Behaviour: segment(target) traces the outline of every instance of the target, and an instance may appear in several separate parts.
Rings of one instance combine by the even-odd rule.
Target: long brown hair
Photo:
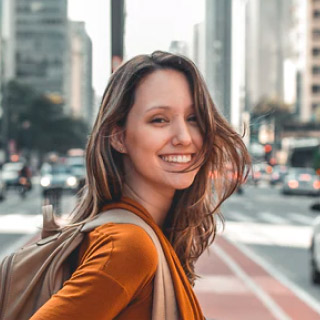
[[[186,57],[165,52],[157,51],[149,55],[140,55],[128,61],[117,69],[112,75],[104,93],[101,106],[86,148],[87,180],[82,197],[74,211],[72,223],[77,223],[91,218],[101,211],[102,206],[108,203],[120,200],[122,196],[123,184],[123,178],[122,155],[112,148],[110,137],[116,125],[125,128],[127,116],[134,102],[136,87],[144,77],[159,69],[172,69],[184,73],[189,83],[199,127],[203,138],[202,163],[193,183],[189,188],[176,192],[172,205],[163,229],[176,252],[192,285],[196,277],[194,270],[194,265],[197,259],[214,239],[216,230],[217,222],[216,216],[220,216],[219,209],[223,201],[229,197],[243,181],[246,175],[246,168],[250,163],[250,158],[240,135],[233,130],[227,122],[218,112],[211,98],[205,83],[196,66]]]

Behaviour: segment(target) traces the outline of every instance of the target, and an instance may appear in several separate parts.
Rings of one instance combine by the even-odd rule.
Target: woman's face
[[[192,183],[199,169],[195,169],[189,172],[178,172],[189,167],[194,161],[202,146],[202,137],[200,133],[193,107],[193,101],[188,82],[184,74],[174,70],[169,69],[155,71],[143,79],[136,88],[134,104],[127,117],[124,140],[124,153],[125,181],[133,188],[146,188],[173,194],[175,190],[188,188]]]

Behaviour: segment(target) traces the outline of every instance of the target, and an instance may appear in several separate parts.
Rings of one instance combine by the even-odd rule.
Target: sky
[[[125,36],[124,40],[125,46],[125,59],[128,59],[138,54],[146,53],[150,53],[155,50],[168,50],[171,40],[182,40],[191,43],[192,37],[193,25],[199,22],[203,21],[204,9],[204,0],[126,0]],[[110,0],[68,0],[68,15],[71,20],[80,21],[85,21],[86,25],[86,29],[93,42],[93,86],[98,96],[102,95],[110,74],[111,49],[110,44],[111,39],[110,32]]]

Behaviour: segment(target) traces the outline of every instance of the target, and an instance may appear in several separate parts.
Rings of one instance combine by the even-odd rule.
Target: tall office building
[[[71,115],[77,118],[82,118],[91,125],[93,117],[93,99],[92,76],[92,45],[91,40],[86,31],[84,22],[79,22],[71,21],[69,24],[69,35],[70,51],[69,60],[70,58],[69,68],[70,72],[68,77],[69,89],[69,93],[68,103],[70,107]]]
[[[16,13],[15,9],[16,5],[16,0],[2,0],[2,10],[1,33],[1,46],[2,78],[4,83],[11,80],[15,77],[16,63],[15,55],[16,49],[16,26],[15,22],[16,18]]]
[[[231,123],[235,129],[241,131],[241,126],[243,122],[245,78],[245,12],[246,0],[206,0],[205,35],[205,76],[209,90],[218,108]]]
[[[68,95],[67,91],[66,76],[68,71],[66,67],[68,50],[68,40],[67,33],[68,29],[67,16],[67,0],[57,0],[53,1],[41,0],[15,0],[16,2],[14,10],[15,14],[14,22],[15,26],[15,34],[16,44],[14,52],[15,64],[15,70],[14,74],[16,79],[23,83],[30,85],[41,93],[44,93],[53,96],[57,102],[64,101]]]
[[[246,77],[247,105],[249,110],[252,110],[256,104],[260,102],[262,98],[271,98],[290,103],[294,106],[296,87],[296,77],[297,71],[295,67],[297,64],[297,51],[293,44],[292,38],[294,27],[294,0],[278,1],[280,0],[248,0],[247,4],[246,33]]]
[[[320,122],[320,0],[308,0],[306,8],[307,14],[307,22],[306,65],[304,76],[303,96],[301,114],[302,121],[307,121]]]

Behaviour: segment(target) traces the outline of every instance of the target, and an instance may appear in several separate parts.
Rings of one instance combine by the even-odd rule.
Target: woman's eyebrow
[[[167,110],[174,109],[173,107],[164,105],[160,105],[158,106],[154,106],[149,108],[144,112],[147,113],[151,111],[156,109],[160,109]],[[194,110],[194,105],[192,104],[187,107],[188,112],[189,110],[192,111]]]
[[[169,106],[165,106],[159,105],[161,106],[155,106],[151,107],[146,110],[146,113],[156,109],[162,109],[167,110],[172,108]]]

